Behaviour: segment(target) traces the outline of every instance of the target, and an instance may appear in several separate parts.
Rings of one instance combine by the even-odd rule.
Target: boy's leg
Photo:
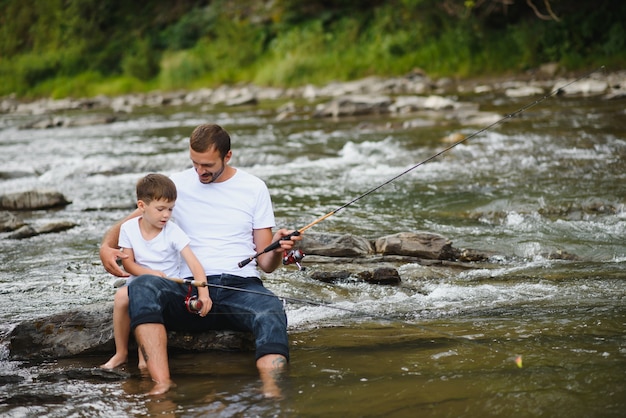
[[[165,324],[166,317],[175,323],[179,312],[192,318],[197,317],[184,311],[184,299],[188,291],[181,285],[157,276],[144,275],[135,278],[129,286],[129,312],[131,319],[131,329],[134,329],[134,334],[148,371],[155,384],[149,394],[154,395],[166,392],[173,384],[170,377],[167,353],[167,335]]]
[[[104,364],[99,367],[107,369],[112,369],[118,367],[126,362],[128,357],[128,347],[130,328],[130,318],[128,314],[128,307],[129,303],[128,292],[128,287],[126,286],[117,290],[114,298],[113,321],[114,337],[115,341],[116,353]]]

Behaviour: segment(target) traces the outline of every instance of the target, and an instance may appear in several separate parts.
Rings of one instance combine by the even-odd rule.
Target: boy
[[[141,213],[139,217],[130,219],[120,226],[119,246],[128,257],[122,260],[123,267],[131,275],[128,282],[141,275],[151,275],[163,277],[179,277],[180,269],[180,255],[184,259],[192,273],[195,281],[206,282],[206,277],[203,267],[189,246],[190,238],[174,223],[168,223],[177,199],[177,190],[172,180],[161,174],[149,174],[139,180],[136,187],[138,209]],[[116,353],[102,368],[111,369],[119,366],[127,362],[130,327],[128,287],[124,286],[117,291],[114,298],[113,322]],[[203,317],[210,311],[212,304],[207,287],[199,287],[198,292],[198,300],[202,302],[202,306],[198,314]],[[141,352],[139,352],[139,368],[146,368],[146,362]]]

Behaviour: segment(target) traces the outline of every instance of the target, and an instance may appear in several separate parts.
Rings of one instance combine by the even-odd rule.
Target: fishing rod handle
[[[275,250],[280,247],[281,241],[288,240],[295,236],[300,236],[300,230],[296,230],[291,233],[287,235],[272,243],[268,246],[261,252],[256,254],[252,257],[250,257],[238,263],[238,267],[242,268],[248,264],[262,254]]]
[[[207,282],[203,281],[198,281],[187,279],[178,278],[170,277],[163,277],[166,279],[180,284],[184,284],[191,285],[195,287],[206,287],[208,286]]]

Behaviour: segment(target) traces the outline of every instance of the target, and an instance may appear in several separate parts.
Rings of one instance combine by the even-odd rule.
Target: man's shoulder
[[[260,178],[259,177],[244,170],[237,168],[237,171],[234,177],[234,178],[247,184],[261,184],[265,185],[265,182]]]

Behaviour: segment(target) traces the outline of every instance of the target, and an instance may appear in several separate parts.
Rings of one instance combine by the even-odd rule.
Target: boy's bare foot
[[[165,393],[169,391],[174,385],[172,381],[168,380],[169,381],[161,382],[155,382],[155,384],[151,391],[147,394],[150,395],[160,395]]]
[[[118,367],[126,363],[127,361],[127,357],[128,356],[115,354],[115,355],[104,364],[100,366],[100,368],[107,369],[113,369]]]

